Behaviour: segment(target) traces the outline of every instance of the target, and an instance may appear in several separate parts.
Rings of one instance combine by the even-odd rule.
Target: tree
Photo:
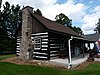
[[[35,11],[33,12],[36,14],[42,16],[42,12],[38,9]]]
[[[80,35],[81,35],[83,34],[83,30],[82,32],[81,28],[77,27],[73,26],[75,27],[72,27],[72,20],[67,17],[67,16],[62,13],[61,13],[55,17],[56,21],[57,22],[61,24],[70,28],[76,32]]]
[[[20,23],[21,23],[21,10],[19,5],[13,6],[15,5],[10,6],[9,2],[5,2],[5,5],[3,5],[3,9],[4,8],[1,15],[3,15],[0,17],[2,17],[1,21],[1,25],[3,29],[4,29],[9,36],[9,37],[13,38],[14,36],[15,31]]]
[[[10,5],[9,2],[5,2],[4,6],[3,4],[3,9],[4,10],[0,11],[1,12],[0,17],[0,52],[1,54],[3,50],[4,52],[7,51],[7,52],[9,51],[12,52],[10,51],[15,52],[15,40],[14,35],[15,31],[20,23],[21,23],[22,19],[21,21],[21,10],[19,5],[13,6],[15,5]]]
[[[1,8],[2,0],[0,0],[0,22],[1,20]],[[1,21],[0,24],[1,26]]]
[[[72,20],[67,17],[67,16],[62,13],[61,13],[55,17],[56,21],[57,22],[61,24],[66,26],[71,27],[72,24]]]
[[[7,1],[4,6],[3,4],[3,6],[4,10],[2,11],[1,16],[1,28],[3,28],[3,30],[7,33],[8,33],[9,27],[9,23],[10,25],[9,20],[10,20],[9,17],[11,12],[10,7],[10,5]]]
[[[19,5],[14,6],[13,4],[11,7],[11,13],[9,18],[11,19],[10,22],[11,23],[10,27],[11,25],[10,30],[11,36],[14,37],[15,32],[18,27],[22,21],[22,13]]]
[[[3,50],[7,48],[6,43],[6,42],[8,38],[7,34],[5,33],[5,29],[4,31],[1,27],[0,30],[0,55],[3,51]]]
[[[100,19],[99,17],[98,22],[96,25],[97,25],[97,29],[100,34]]]
[[[1,8],[2,0],[0,0],[0,10]]]
[[[77,27],[76,31],[77,30],[76,32],[80,35],[83,35],[83,30],[82,32],[81,28]]]

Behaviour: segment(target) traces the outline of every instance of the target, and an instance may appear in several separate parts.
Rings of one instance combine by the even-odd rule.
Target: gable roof
[[[84,37],[88,39],[90,41],[91,41],[95,42],[99,40],[99,34],[97,33],[92,34],[84,35]]]
[[[32,12],[29,13],[32,14],[33,18],[34,17],[46,27],[47,29],[59,32],[66,34],[72,35],[75,36],[79,36],[78,33],[77,33],[68,27],[58,23],[50,20],[41,16],[37,15]]]

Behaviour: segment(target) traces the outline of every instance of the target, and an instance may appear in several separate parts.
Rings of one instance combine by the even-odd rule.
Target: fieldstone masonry
[[[33,8],[28,6],[27,5],[24,9],[23,7],[22,14],[22,34],[21,38],[20,51],[21,49],[20,53],[19,58],[25,60],[27,60],[32,59],[33,51],[33,46],[31,37],[32,29],[32,17],[30,16],[30,12],[33,12]]]

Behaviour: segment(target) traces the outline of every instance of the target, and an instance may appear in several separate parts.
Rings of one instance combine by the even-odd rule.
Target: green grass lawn
[[[59,68],[59,70],[56,68],[52,68],[44,67],[29,65],[19,65],[6,62],[0,62],[0,75],[100,75],[100,64],[91,64],[87,67],[85,69],[79,70],[60,70]],[[1,55],[0,57],[1,59]]]
[[[12,54],[8,55],[0,55],[0,60],[8,58],[15,56],[15,54]]]
[[[70,70],[70,71],[68,70],[64,71],[66,70],[62,71],[64,70],[59,70],[54,68],[50,68],[37,66],[27,65],[18,65],[5,62],[0,62],[0,75],[100,75],[100,64],[91,64],[86,68],[82,70]]]

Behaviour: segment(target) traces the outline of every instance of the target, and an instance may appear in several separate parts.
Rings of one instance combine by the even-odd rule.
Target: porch
[[[86,61],[88,56],[88,54],[84,54],[84,58],[83,56],[82,53],[81,55],[74,57],[72,57],[72,62],[71,60],[72,67],[75,67],[80,64]],[[63,58],[59,58],[57,59],[52,59],[48,61],[51,63],[52,63],[63,66],[68,67],[68,62],[69,64],[68,59],[69,58],[61,59]]]

